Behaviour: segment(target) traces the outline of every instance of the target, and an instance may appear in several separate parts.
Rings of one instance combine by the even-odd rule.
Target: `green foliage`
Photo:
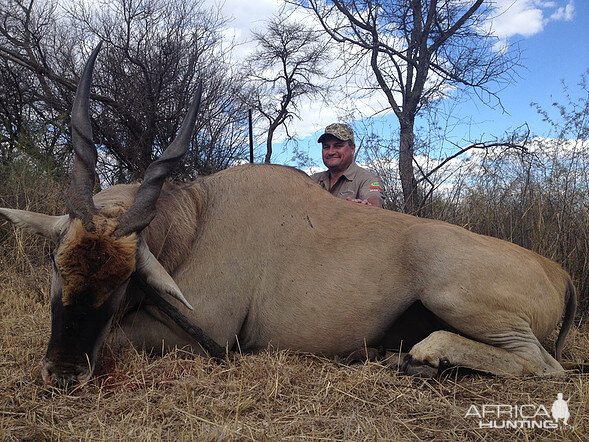
[[[66,140],[66,130],[65,125],[62,121],[59,127],[52,123],[34,123],[22,126],[18,133],[17,143],[0,143],[0,172],[10,175],[11,170],[30,169],[28,173],[51,178],[58,181],[66,179],[68,172],[68,166],[70,159],[70,149],[69,144]]]

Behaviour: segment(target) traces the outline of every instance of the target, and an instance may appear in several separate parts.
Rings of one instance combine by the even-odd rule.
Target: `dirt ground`
[[[1,271],[0,281],[0,440],[7,440],[267,440],[476,440],[586,440],[589,436],[589,375],[571,371],[560,379],[535,377],[512,379],[452,371],[435,380],[424,380],[404,376],[384,363],[366,363],[349,366],[309,354],[269,350],[260,354],[238,356],[234,360],[221,363],[179,351],[162,358],[152,358],[131,349],[114,353],[107,350],[97,365],[96,375],[89,383],[67,392],[44,385],[41,377],[41,365],[50,331],[48,296],[48,273],[32,278],[13,271]],[[589,356],[589,328],[578,324],[569,335],[563,356],[566,361],[586,361]],[[570,412],[568,426],[554,423],[549,413],[558,393],[562,393]],[[516,428],[487,428],[503,425]]]

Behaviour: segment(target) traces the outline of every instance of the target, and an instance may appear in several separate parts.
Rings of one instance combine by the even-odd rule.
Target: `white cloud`
[[[520,35],[526,37],[533,35],[543,30],[544,23],[543,14],[543,10],[536,6],[536,2],[532,0],[497,0],[495,9],[496,14],[492,21],[491,26],[492,31],[499,39],[506,39],[515,35]]]
[[[529,37],[543,31],[545,27],[549,22],[562,20],[569,21],[573,19],[575,10],[574,1],[570,0],[565,6],[560,6],[563,2],[531,0],[497,0],[495,3],[495,13],[491,25],[492,32],[501,40],[505,42],[511,37],[518,35],[525,37]],[[499,46],[501,49],[504,45]]]
[[[306,174],[311,175],[316,173],[321,172],[326,170],[326,168],[322,167],[311,166],[303,170]]]
[[[499,39],[493,46],[493,50],[502,54],[502,55],[506,53],[509,48],[509,44],[506,38],[502,38],[504,39]]]
[[[561,20],[566,21],[572,21],[573,17],[574,17],[575,9],[573,1],[572,0],[564,7],[560,7],[550,16],[550,20],[557,21]]]
[[[220,4],[222,7],[222,11],[225,16],[230,19],[228,26],[238,32],[240,36],[247,38],[250,31],[258,28],[263,25],[263,21],[275,14],[279,11],[282,2],[278,0],[257,0],[253,1],[235,0],[206,0],[210,4]]]
[[[228,20],[227,24],[223,31],[224,36],[230,41],[234,41],[238,46],[235,54],[239,60],[248,55],[254,48],[251,44],[251,32],[263,28],[265,21],[279,12],[282,2],[279,0],[257,0],[253,2],[249,2],[242,0],[205,0],[205,4],[212,6],[221,6],[221,12]]]

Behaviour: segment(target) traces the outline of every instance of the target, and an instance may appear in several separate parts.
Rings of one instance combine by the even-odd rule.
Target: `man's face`
[[[342,141],[332,136],[328,136],[322,142],[322,156],[324,164],[330,171],[337,172],[343,172],[352,164],[354,157],[355,149],[355,145],[349,141]]]

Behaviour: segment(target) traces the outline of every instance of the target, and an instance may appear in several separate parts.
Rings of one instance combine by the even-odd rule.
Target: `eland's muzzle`
[[[89,364],[80,364],[60,362],[54,362],[46,359],[42,369],[42,377],[45,383],[53,385],[60,388],[65,388],[88,381],[92,375],[92,370]]]

